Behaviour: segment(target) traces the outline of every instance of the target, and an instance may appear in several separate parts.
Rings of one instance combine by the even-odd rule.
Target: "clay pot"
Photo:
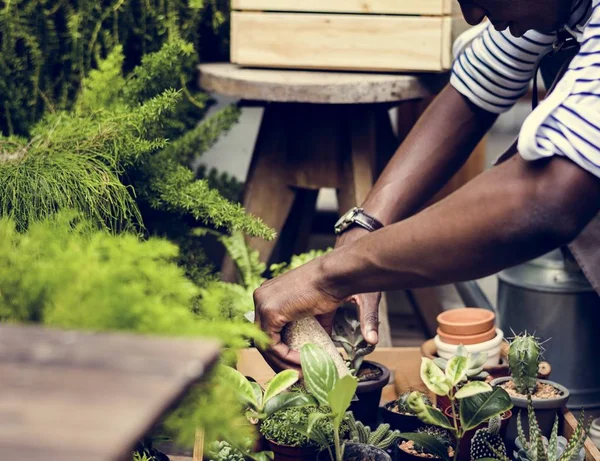
[[[459,309],[454,309],[446,311],[438,315],[437,320],[441,331],[449,335],[462,336],[469,336],[482,334],[489,331],[494,328],[495,318],[494,312],[485,309],[477,308],[463,308]]]
[[[353,412],[356,419],[364,424],[372,427],[376,425],[381,397],[383,388],[389,383],[390,377],[390,372],[388,368],[381,364],[369,361],[364,361],[362,366],[369,366],[379,368],[382,372],[377,380],[359,382],[356,391],[357,400],[352,402],[349,410]]]
[[[535,413],[537,419],[542,433],[546,438],[550,437],[556,414],[562,410],[566,406],[570,396],[569,390],[565,387],[552,381],[546,380],[539,380],[539,382],[549,384],[561,392],[562,396],[552,399],[547,399],[533,398],[532,400]],[[529,436],[527,410],[527,399],[510,395],[511,399],[514,406],[512,411],[514,416],[510,421],[507,432],[506,443],[508,453],[512,453],[515,448],[515,440],[517,437],[517,419],[521,412],[521,421],[527,438]],[[512,379],[511,377],[493,379],[490,384],[493,386],[498,386]]]
[[[496,328],[496,336],[492,339],[483,343],[467,345],[464,346],[468,353],[484,352],[487,353],[487,360],[484,365],[484,367],[492,367],[496,366],[500,363],[500,359],[504,337],[502,330]],[[439,356],[448,360],[452,358],[456,353],[459,347],[458,345],[448,344],[444,342],[437,336],[434,339],[434,343],[437,349],[437,352]]]
[[[416,415],[407,414],[403,414],[392,411],[392,408],[396,405],[396,401],[392,401],[385,404],[381,409],[381,414],[384,422],[390,425],[391,430],[398,430],[405,433],[414,432],[425,425]]]
[[[466,432],[461,439],[459,450],[459,460],[470,460],[470,452],[471,442],[477,430],[488,427],[486,422],[473,429]],[[509,410],[501,415],[501,425],[500,434],[503,439],[506,439],[507,435],[508,426],[512,416],[512,412]],[[444,410],[444,414],[452,421],[452,408],[448,407]]]
[[[313,461],[317,459],[318,452],[319,450],[315,447],[291,447],[277,444],[271,441],[267,441],[268,449],[274,453],[274,461],[295,461],[302,460]]]
[[[496,336],[496,330],[494,326],[491,329],[483,333],[471,335],[464,335],[460,336],[456,335],[448,334],[444,332],[439,327],[437,330],[437,335],[443,342],[447,344],[460,345],[460,344],[467,345],[473,345],[483,343],[492,339]]]
[[[390,455],[381,449],[368,445],[348,442],[345,444],[344,455],[344,461],[393,461]],[[329,451],[325,450],[318,455],[318,461],[330,461]]]

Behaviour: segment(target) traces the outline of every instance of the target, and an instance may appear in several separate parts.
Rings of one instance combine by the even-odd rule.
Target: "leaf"
[[[249,380],[242,374],[238,371],[230,367],[223,366],[219,368],[219,374],[225,384],[236,392],[236,394],[241,403],[248,406],[257,411],[260,409],[260,402],[257,401],[254,389]]]
[[[439,396],[447,396],[450,390],[450,385],[443,371],[435,365],[433,361],[427,358],[422,358],[422,362],[420,370],[420,377],[429,390]]]
[[[350,375],[347,375],[340,379],[339,379],[334,387],[330,392],[328,396],[328,402],[334,416],[334,427],[339,427],[354,396],[357,388],[357,382],[355,378]]]
[[[511,399],[507,392],[501,388],[495,388],[492,392],[482,393],[469,397],[463,398],[460,402],[460,414],[461,426],[465,432],[476,427],[494,416],[499,415],[511,409],[513,406]]]
[[[558,445],[558,440],[559,418],[556,414],[555,420],[548,445],[548,457],[549,461],[557,461]]]
[[[488,384],[484,382],[478,381],[473,381],[468,383],[459,390],[455,395],[456,399],[461,399],[474,396],[478,394],[492,392],[493,388]]]
[[[440,458],[445,461],[450,461],[447,447],[435,437],[429,434],[421,433],[400,433],[401,438],[412,441],[422,447],[424,450],[438,458]]]
[[[454,431],[455,429],[450,420],[438,409],[430,406],[425,403],[423,394],[416,391],[410,394],[407,400],[407,403],[410,408],[417,416],[423,422],[445,428]]]
[[[304,376],[305,383],[308,390],[318,401],[322,405],[328,405],[328,395],[335,386],[338,379],[338,373],[332,358],[327,353],[324,349],[319,346],[312,344],[305,344],[301,350],[301,365]]]
[[[284,391],[294,384],[299,380],[299,373],[295,370],[286,370],[279,373],[268,383],[263,399],[264,405],[271,399]]]
[[[446,367],[445,372],[445,377],[452,387],[456,386],[456,385],[462,381],[466,374],[467,370],[467,365],[468,361],[467,357],[456,355],[450,359]]]
[[[310,435],[318,422],[330,416],[324,413],[316,412],[315,413],[311,413],[308,418],[307,433],[308,434]]]
[[[263,390],[260,385],[256,382],[250,381],[250,384],[252,387],[257,405],[257,408],[263,407]]]
[[[482,368],[487,360],[488,356],[487,352],[479,352],[475,353],[469,354],[468,359],[467,368],[473,370],[471,369],[475,369]]]
[[[317,402],[313,396],[306,394],[294,392],[284,392],[274,397],[267,401],[264,407],[264,412],[267,417],[279,411],[293,407],[299,407],[311,405],[317,405]]]

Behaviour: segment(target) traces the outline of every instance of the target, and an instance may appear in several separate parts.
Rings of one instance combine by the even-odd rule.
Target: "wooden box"
[[[395,399],[400,393],[410,390],[416,390],[427,391],[420,378],[421,352],[419,348],[379,348],[366,359],[378,362],[388,367],[391,372],[390,384],[384,390],[382,396],[382,403]],[[237,369],[246,376],[251,376],[261,384],[265,383],[274,376],[273,372],[255,349],[248,349],[240,351]],[[575,416],[565,409],[563,435],[569,438],[577,424]],[[586,461],[600,461],[600,452],[589,439],[585,442]]]
[[[458,6],[450,0],[232,0],[231,45],[231,61],[244,66],[333,70],[388,71],[419,71],[438,72],[448,70],[452,63],[452,42],[464,23]]]

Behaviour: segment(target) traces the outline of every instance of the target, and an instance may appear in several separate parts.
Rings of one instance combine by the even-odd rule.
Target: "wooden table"
[[[2,325],[0,329],[0,459],[26,461],[131,461],[133,446],[182,395],[190,385],[199,380],[210,368],[218,357],[220,347],[214,342],[194,340],[162,339],[120,334],[94,334]]]
[[[285,228],[297,234],[288,240],[297,242],[293,252],[305,251],[319,188],[336,188],[340,213],[363,202],[379,174],[416,121],[424,106],[423,102],[435,95],[448,79],[445,75],[427,75],[383,74],[250,69],[226,63],[200,65],[200,85],[205,90],[261,104],[265,108],[245,187],[243,205],[249,213],[259,216],[279,233]],[[427,327],[435,322],[435,314],[440,309],[431,290],[414,290],[408,294],[411,302],[423,304],[423,308],[417,310]],[[253,238],[249,244],[259,251],[262,261],[268,261],[277,242]],[[381,308],[380,344],[388,346],[391,342],[385,300]],[[400,137],[394,135],[388,111],[393,107],[400,107]],[[222,269],[223,279],[230,281],[236,280],[236,270],[232,262],[226,258]]]

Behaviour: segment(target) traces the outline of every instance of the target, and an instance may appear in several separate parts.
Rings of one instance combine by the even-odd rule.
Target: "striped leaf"
[[[299,373],[295,370],[286,370],[279,373],[269,382],[265,391],[263,402],[266,404],[272,398],[281,393],[297,382],[299,379]]]
[[[327,353],[324,349],[319,346],[312,344],[305,344],[301,350],[301,365],[304,378],[305,384],[309,392],[316,398],[320,405],[328,405],[328,395],[335,386],[338,379],[338,373],[332,358]]]

